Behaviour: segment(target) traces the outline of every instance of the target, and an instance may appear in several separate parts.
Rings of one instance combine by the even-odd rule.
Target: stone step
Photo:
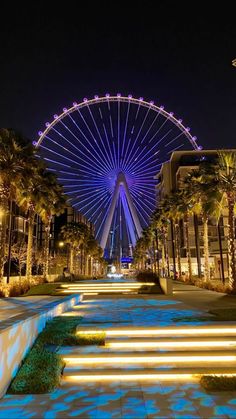
[[[213,325],[212,324],[202,325],[187,325],[160,327],[151,327],[141,326],[137,327],[127,326],[117,327],[102,328],[99,326],[92,327],[78,325],[77,330],[78,333],[94,333],[105,332],[107,337],[141,337],[159,337],[166,336],[175,338],[183,336],[208,336],[206,337],[215,336],[236,336],[236,327],[235,323],[226,325],[217,323]]]
[[[190,379],[195,376],[204,375],[236,375],[236,366],[227,367],[223,364],[219,366],[200,366],[202,365],[187,367],[179,367],[181,366],[174,367],[166,366],[165,368],[161,367],[153,368],[124,368],[125,367],[117,368],[105,368],[99,369],[94,367],[85,369],[69,368],[65,368],[63,374],[63,379],[65,380],[78,381],[79,382],[83,380],[89,381],[102,380],[120,380],[122,381],[128,379],[151,379],[155,380],[168,378],[173,379]]]
[[[128,354],[112,353],[106,354],[102,353],[88,354],[64,354],[63,359],[66,363],[66,367],[70,367],[72,366],[81,368],[82,365],[84,369],[88,365],[95,364],[97,367],[101,365],[110,364],[114,365],[121,364],[131,365],[142,364],[164,365],[166,364],[177,365],[175,364],[196,365],[202,364],[202,366],[208,366],[222,363],[229,366],[236,366],[236,352],[228,351],[217,351],[212,354],[211,351],[204,351],[192,353],[187,351],[179,352],[175,351],[170,354],[166,353],[160,353],[156,354],[150,353],[141,354],[133,353]]]
[[[133,344],[133,342],[129,342],[125,345],[117,345],[107,344],[104,346],[91,345],[68,347],[69,346],[60,348],[59,353],[64,355],[71,354],[77,356],[84,354],[116,354],[120,355],[125,354],[129,355],[132,354],[138,354],[145,351],[145,354],[149,354],[151,355],[161,353],[171,353],[175,352],[186,353],[199,353],[211,351],[213,353],[224,351],[224,353],[232,352],[236,347],[236,340],[233,341],[229,338],[222,340],[215,340],[199,339],[194,342],[189,340],[174,341],[174,340],[151,341],[143,342],[135,342],[138,344]],[[114,342],[119,344],[124,342]]]

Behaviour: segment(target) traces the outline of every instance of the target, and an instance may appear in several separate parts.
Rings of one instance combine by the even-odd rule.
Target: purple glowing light
[[[164,106],[162,104],[160,107],[161,110],[164,110]]]
[[[40,136],[44,133],[41,131],[39,131],[38,134]]]
[[[182,119],[179,119],[178,121],[181,125],[182,123]]]
[[[49,121],[48,123],[47,121],[45,124],[46,127],[49,127],[50,125]]]
[[[154,105],[154,101],[150,101],[150,105]]]
[[[129,99],[132,99],[133,96],[130,94],[128,96]]]
[[[63,112],[67,112],[67,108],[64,107],[63,110]]]
[[[74,107],[77,106],[77,102],[73,102],[73,105]]]
[[[121,93],[117,93],[117,97],[121,97]]]
[[[196,141],[198,139],[196,138],[198,137],[194,136],[192,137],[193,141]]]
[[[185,128],[188,133],[190,131],[190,127],[187,127]]]
[[[85,98],[84,97],[83,102],[87,102],[88,100],[89,99]],[[97,99],[97,97],[95,95],[94,97]]]
[[[95,94],[94,99],[98,99],[99,97],[100,96],[96,95]]]
[[[58,115],[56,114],[54,114],[54,119],[57,119],[58,117]]]
[[[108,94],[107,92],[105,96],[107,97],[105,98],[107,98],[111,97],[110,96],[109,92]]]
[[[169,115],[172,116],[175,114],[173,112],[169,112]]]
[[[38,142],[34,141],[32,142],[33,146],[36,146],[38,144],[36,143]]]
[[[143,97],[141,97],[140,96],[139,101],[143,101]]]

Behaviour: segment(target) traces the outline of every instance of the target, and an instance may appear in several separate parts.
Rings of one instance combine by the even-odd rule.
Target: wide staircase
[[[193,380],[204,374],[225,375],[236,375],[236,326],[228,326],[220,325],[165,327],[122,327],[104,328],[78,327],[77,333],[82,334],[105,332],[105,346],[95,346],[64,348],[62,352],[66,364],[63,377],[64,382],[72,382],[97,381],[152,380]]]
[[[120,280],[115,282],[107,280],[93,280],[91,281],[82,282],[67,284],[62,284],[57,290],[58,295],[80,293],[86,296],[90,295],[94,295],[129,294],[137,294],[141,292],[146,292],[161,293],[161,288],[153,283],[145,283],[134,281],[122,281]]]

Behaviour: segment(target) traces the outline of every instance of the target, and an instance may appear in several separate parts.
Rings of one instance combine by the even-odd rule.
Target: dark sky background
[[[58,113],[65,106],[69,106],[73,101],[92,97],[96,94],[113,93],[132,94],[136,97],[142,96],[148,100],[153,100],[181,118],[186,126],[190,126],[192,134],[197,136],[199,143],[205,148],[236,147],[236,68],[230,63],[236,56],[236,28],[234,11],[225,3],[224,10],[214,4],[214,11],[206,12],[200,4],[193,6],[184,12],[178,4],[173,7],[169,1],[166,6],[157,2],[153,10],[151,2],[137,3],[133,9],[127,10],[127,5],[122,7],[121,3],[99,3],[101,9],[97,12],[93,8],[93,3],[89,2],[87,8],[76,11],[73,3],[68,2],[59,13],[52,13],[45,4],[34,6],[32,10],[21,8],[9,10],[8,18],[1,19],[0,32],[0,126],[16,128],[33,140],[37,138],[37,132],[44,127],[45,121],[51,121],[54,113]]]

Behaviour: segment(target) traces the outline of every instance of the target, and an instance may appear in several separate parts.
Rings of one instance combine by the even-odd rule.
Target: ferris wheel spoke
[[[107,193],[108,192],[103,192],[105,193],[101,193],[99,198],[95,197],[89,200],[91,201],[86,204],[81,206],[80,204],[79,208],[81,212],[82,211],[84,214],[85,215],[95,207],[99,201],[103,200],[103,199]],[[84,212],[84,209],[89,206],[89,209],[88,210]],[[94,204],[94,205],[91,204],[95,203]]]
[[[122,166],[123,164],[122,159],[123,161],[124,149],[125,142],[126,140],[127,126],[129,118],[130,106],[130,102],[128,102],[128,108],[126,113],[125,126],[123,136],[122,148],[121,155],[121,160],[120,165]]]
[[[91,158],[88,154],[91,154],[89,149],[83,144],[81,145],[85,148],[86,152],[86,153],[82,150],[80,149],[72,143],[62,134],[57,130],[54,128],[51,129],[54,131],[62,138],[67,142],[74,148],[76,149],[77,153],[76,155],[71,151],[62,146],[62,145],[51,138],[51,137],[48,136],[44,137],[48,139],[52,142],[58,145],[58,147],[60,147],[62,148],[69,153],[73,154],[75,156],[84,162],[84,163],[89,165],[93,167],[93,170],[95,165],[98,169],[100,167],[96,165],[100,163],[99,162],[96,158],[96,162],[93,161],[95,160]],[[80,144],[81,142],[77,136],[74,135],[74,137]],[[79,155],[81,154],[86,158],[84,159]],[[62,125],[66,127],[66,124],[62,123],[64,124]],[[88,160],[92,163],[90,163],[86,160]]]
[[[92,152],[84,143],[84,142],[79,139],[70,129],[63,121],[60,121],[61,123],[71,134],[79,143],[79,144],[83,146],[88,154],[89,152],[89,155],[93,155],[93,156],[99,165],[102,161],[102,157],[94,147],[93,150],[93,154]],[[75,124],[78,128],[79,132],[81,132],[86,141],[89,143],[88,137],[84,135],[86,134],[83,134],[81,129],[80,128],[76,123],[72,117],[71,118]],[[97,157],[94,156],[94,151],[95,153]],[[94,160],[90,158],[92,161]],[[82,153],[85,154],[86,156],[86,153]],[[109,170],[109,167],[108,168]]]
[[[148,161],[147,156],[151,154],[150,159],[152,158],[153,152],[158,145],[159,147],[159,145],[166,137],[169,133],[169,130],[168,132],[164,134],[162,138],[150,148],[147,151],[142,157],[141,156],[139,161],[141,165],[141,162],[143,162],[143,160]],[[159,153],[159,149],[156,153],[156,154]]]
[[[133,145],[130,152],[129,157],[127,160],[125,166],[124,164],[124,169],[126,166],[129,162],[132,155],[132,152],[137,143],[139,137],[143,127],[145,123],[147,118],[150,111],[150,108],[148,108],[146,112],[145,116],[141,125],[137,134],[133,143]]]
[[[108,137],[108,135],[105,123],[103,122],[103,128],[106,140],[109,150],[110,155],[110,159],[114,167],[115,167],[115,162],[111,148],[110,143]],[[102,110],[101,113],[101,117],[103,121],[104,121],[104,118],[102,114]]]
[[[134,119],[132,125],[131,131],[129,135],[130,139],[128,147],[127,147],[123,162],[123,167],[125,167],[126,158],[127,154],[129,155],[130,153],[129,148],[130,142],[131,144],[131,139],[133,135],[135,128],[135,123],[139,114],[140,108],[140,102],[139,104],[136,111]]]
[[[110,156],[109,154],[103,140],[102,141],[102,137],[100,135],[101,141],[101,143],[103,147],[108,160],[109,161],[113,163],[113,162],[110,146],[109,141],[107,141],[108,146],[109,152],[110,150]],[[106,141],[107,139],[107,135],[104,122],[103,122],[104,120],[101,109],[99,106],[99,112],[101,120],[101,123],[103,127],[105,134],[105,135]]]
[[[168,154],[173,154],[171,153],[179,149],[184,146],[184,143],[183,143],[177,146],[173,149],[169,151],[168,150]]]
[[[59,143],[55,142],[57,141],[52,140],[53,143],[59,145],[57,146],[63,149],[70,155],[70,154],[74,157],[78,159],[78,164],[82,167],[88,168],[87,167],[89,166],[96,175],[97,172],[93,170],[97,167],[98,171],[100,169],[93,160],[86,155],[87,154],[82,152],[84,151],[78,149],[79,154],[78,153],[76,154],[65,148]],[[91,160],[91,162],[87,161],[83,158],[80,155],[81,154],[87,157],[88,160]],[[61,155],[62,159],[64,156],[62,153]],[[85,164],[79,163],[79,162],[80,161],[81,161]],[[49,139],[50,139],[50,137],[46,137]],[[93,163],[93,164],[91,163],[92,161]]]
[[[183,136],[183,132],[182,132],[173,139],[163,146],[167,147],[182,136]]]
[[[96,131],[100,140],[104,147],[102,136],[101,138],[101,135],[96,122],[92,112],[89,105],[87,105],[87,108],[88,110],[93,123]],[[106,164],[106,167],[107,165],[110,171],[112,168],[110,164]],[[101,152],[103,156],[104,159],[105,157],[104,152],[101,151]],[[100,150],[102,149],[100,147],[97,141],[97,144]],[[95,140],[96,141],[95,137],[93,135],[93,137]]]

